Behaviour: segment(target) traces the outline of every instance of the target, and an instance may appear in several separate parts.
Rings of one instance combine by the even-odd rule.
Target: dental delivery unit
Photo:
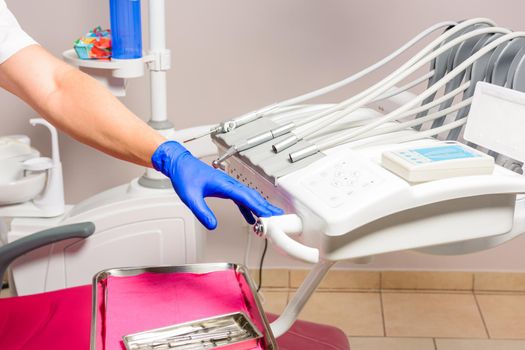
[[[213,163],[235,178],[254,188],[271,201],[284,208],[288,215],[259,219],[254,229],[257,234],[270,240],[278,249],[292,257],[315,265],[272,329],[277,338],[287,330],[330,267],[337,261],[365,258],[378,254],[402,250],[414,249],[433,254],[463,254],[496,246],[523,232],[525,228],[525,209],[518,195],[525,192],[525,179],[521,174],[525,155],[524,124],[525,108],[524,79],[525,33],[500,28],[488,19],[473,19],[457,23],[440,23],[421,33],[385,59],[346,79],[317,91],[266,107],[214,127],[210,133],[221,154]],[[388,76],[362,92],[338,104],[303,105],[304,101],[337,89],[381,67],[430,34],[442,28],[448,29]],[[393,102],[398,106],[383,114],[370,107]],[[426,90],[416,95],[406,90],[428,81]],[[428,65],[431,71],[415,78],[410,77]],[[413,79],[399,87],[406,78]]]
[[[525,150],[525,33],[498,27],[492,20],[477,18],[456,22],[442,22],[426,29],[388,56],[358,73],[324,88],[262,108],[211,127],[200,127],[176,132],[160,117],[150,123],[172,138],[183,141],[197,157],[219,154],[213,165],[258,191],[266,198],[285,210],[285,215],[258,219],[253,231],[289,256],[314,266],[279,318],[270,324],[274,337],[280,337],[292,326],[304,306],[329,269],[338,261],[348,260],[365,261],[378,254],[406,250],[442,255],[465,254],[498,246],[525,232],[525,178],[522,174]],[[14,264],[11,270],[11,281],[19,294],[28,294],[89,283],[96,271],[117,266],[178,264],[199,261],[202,249],[202,233],[189,212],[155,172],[150,171],[143,178],[97,195],[75,206],[66,206],[59,215],[36,215],[28,209],[38,207],[39,201],[30,194],[16,203],[0,201],[0,217],[14,217],[6,241],[13,241],[40,229],[83,221],[95,222],[98,231],[82,241],[56,243],[28,254]],[[417,45],[422,46],[397,68],[369,87],[339,103],[307,104],[309,100],[349,85],[397,59]],[[41,166],[27,164],[29,156],[24,158],[17,176],[50,172],[58,162],[58,151],[56,163],[47,161]],[[152,89],[165,90],[165,79],[157,77],[170,67],[152,65]],[[158,58],[167,53],[156,40]],[[165,91],[155,100],[165,103]],[[0,157],[4,147],[0,142]]]

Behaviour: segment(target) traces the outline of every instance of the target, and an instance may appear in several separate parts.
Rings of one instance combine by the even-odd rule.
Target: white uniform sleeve
[[[2,63],[18,51],[28,46],[36,43],[28,34],[23,31],[13,14],[9,10],[4,0],[0,0],[0,64]]]

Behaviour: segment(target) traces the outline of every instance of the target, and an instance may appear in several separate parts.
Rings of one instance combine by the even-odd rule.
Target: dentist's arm
[[[280,209],[273,206],[261,197],[259,193],[245,186],[223,173],[214,169],[195,158],[181,145],[173,141],[168,142],[160,135],[130,111],[96,80],[56,58],[38,45],[32,45],[20,50],[0,65],[0,86],[18,96],[30,105],[43,117],[63,131],[81,142],[89,145],[115,157],[141,165],[154,167],[170,178],[175,190],[184,202],[208,229],[216,228],[217,220],[203,199],[209,197],[229,198],[235,202],[248,222],[254,223],[253,213],[258,216],[269,216],[283,213]]]
[[[115,157],[141,165],[151,167],[151,156],[156,148],[166,140],[130,111],[95,79],[58,59],[38,45],[31,45],[21,50],[0,65],[0,86],[21,98],[46,119],[60,129],[81,142],[89,145]]]

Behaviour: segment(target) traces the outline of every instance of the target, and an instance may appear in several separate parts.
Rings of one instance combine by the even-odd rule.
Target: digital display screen
[[[456,145],[452,145],[448,146],[444,146],[427,148],[414,149],[410,150],[424,157],[433,162],[460,159],[479,157],[479,155],[471,152],[463,147]]]

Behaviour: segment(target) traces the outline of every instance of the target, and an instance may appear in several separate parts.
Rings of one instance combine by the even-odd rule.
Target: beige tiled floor
[[[336,326],[346,332],[349,337],[352,350],[511,350],[525,350],[525,295],[476,295],[467,292],[455,293],[404,291],[399,293],[390,291],[363,293],[354,291],[316,291],[299,317],[302,319]],[[280,312],[284,307],[283,301],[285,292],[265,292],[265,299],[272,312]],[[289,294],[289,298],[294,295],[293,289]]]
[[[438,273],[430,279],[426,275],[418,273],[409,274],[394,272],[384,273],[352,271],[333,271],[323,282],[318,290],[312,297],[301,314],[300,319],[336,326],[344,331],[349,337],[352,350],[525,350],[525,297],[518,280],[518,287],[507,289],[515,292],[491,291],[492,279],[502,279],[500,275],[459,273]],[[286,303],[293,295],[305,276],[303,271],[289,271],[285,273],[274,271],[264,276],[264,288],[265,309],[274,313],[281,313]],[[437,290],[444,278],[448,291]],[[398,285],[399,279],[404,279],[402,286]]]
[[[525,341],[521,340],[498,340],[460,339],[435,339],[436,349],[439,350],[521,350],[525,349]],[[358,349],[352,349],[355,350],[360,350]]]
[[[476,272],[474,278],[474,290],[481,291],[506,291],[525,292],[525,274],[521,273],[508,273],[480,272]]]
[[[262,301],[264,309],[267,312],[278,314],[282,313],[287,303],[288,296],[288,292],[276,292],[263,290],[261,301]]]
[[[487,327],[488,332],[491,338],[502,339],[525,339],[525,295],[510,295],[476,295],[477,299]]]
[[[430,272],[426,271],[383,271],[381,274],[381,289],[400,289],[423,290],[473,290],[473,273],[469,272],[444,272],[434,271]]]
[[[382,336],[384,335],[380,296],[378,293],[345,293],[319,292],[314,294],[308,302],[301,314],[301,319],[314,322],[336,326],[344,331],[348,335],[373,336]]]
[[[350,337],[349,339],[351,346],[351,350],[410,350],[414,349],[421,350],[435,350],[435,345],[432,338],[403,338],[381,337]]]
[[[473,294],[410,293],[382,293],[386,336],[446,337],[487,338],[487,334]]]
[[[0,291],[0,298],[6,298],[12,296],[11,294],[12,294],[10,290],[8,289],[3,289],[1,290]]]

